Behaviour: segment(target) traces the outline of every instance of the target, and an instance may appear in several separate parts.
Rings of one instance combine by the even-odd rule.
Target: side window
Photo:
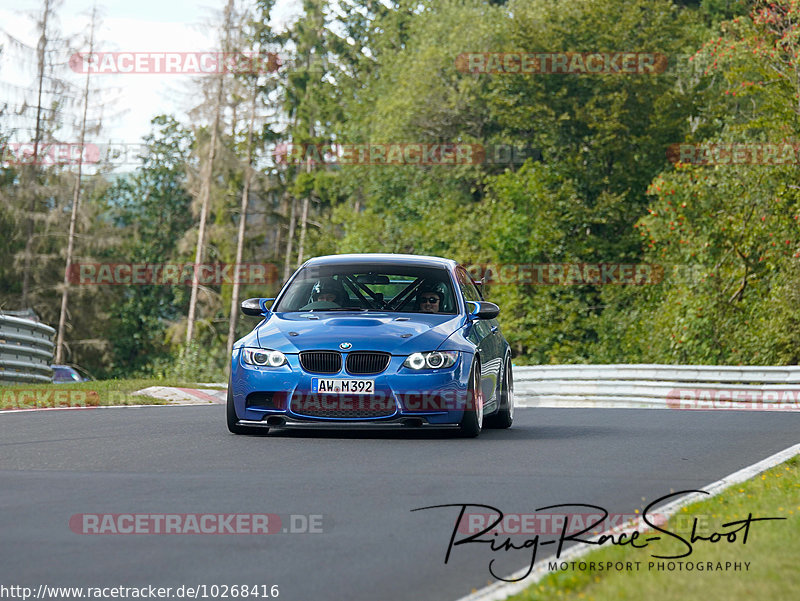
[[[459,267],[456,271],[457,281],[465,301],[481,301],[481,298],[475,286],[464,268]]]

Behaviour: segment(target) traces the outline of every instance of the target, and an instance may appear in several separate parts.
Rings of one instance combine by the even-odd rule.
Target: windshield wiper
[[[369,309],[358,307],[337,307],[339,308],[317,309],[313,310],[319,312],[336,311],[351,311],[364,312],[369,310]]]

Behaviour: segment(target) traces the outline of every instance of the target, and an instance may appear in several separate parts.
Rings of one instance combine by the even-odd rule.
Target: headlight
[[[407,367],[414,370],[427,369],[437,369],[450,367],[454,365],[458,358],[458,352],[454,351],[434,351],[423,353],[413,353],[404,361],[403,366]]]
[[[242,352],[243,361],[248,364],[267,367],[278,367],[287,363],[286,357],[282,352],[275,350],[264,349],[244,348]]]

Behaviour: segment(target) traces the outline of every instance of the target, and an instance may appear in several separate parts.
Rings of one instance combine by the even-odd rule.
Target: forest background
[[[59,361],[82,366],[97,377],[172,377],[222,379],[231,342],[256,324],[232,309],[232,301],[275,294],[289,273],[313,255],[354,252],[392,252],[444,256],[474,267],[570,265],[657,265],[661,277],[641,285],[537,282],[522,278],[489,278],[485,297],[501,305],[501,324],[518,364],[597,363],[798,364],[800,349],[800,1],[555,0],[459,1],[303,0],[303,14],[284,30],[269,28],[273,0],[222,0],[217,25],[220,52],[275,57],[268,69],[233,69],[198,77],[189,121],[167,113],[154,118],[135,167],[121,172],[112,160],[54,162],[46,149],[101,139],[103,94],[88,75],[79,87],[60,78],[64,50],[88,53],[102,44],[89,33],[76,42],[57,35],[58,3],[45,0],[39,18],[39,44],[28,49],[37,69],[33,106],[0,105],[0,310],[30,309],[58,330]],[[80,265],[139,264],[257,264],[269,266],[268,283],[172,285],[82,285],[71,276]],[[657,73],[566,73],[474,72],[464,66],[468,53],[577,53],[637,52],[667,58]],[[486,149],[486,159],[445,164],[389,164],[324,160],[307,150],[367,145],[466,145]],[[679,148],[741,148],[740,160],[680,160]],[[17,153],[20,139],[35,151],[26,158]],[[16,41],[5,38],[0,54]]]

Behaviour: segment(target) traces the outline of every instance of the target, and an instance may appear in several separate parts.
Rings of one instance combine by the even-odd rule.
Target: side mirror
[[[493,303],[486,301],[468,301],[469,305],[473,307],[473,309],[469,314],[470,319],[488,320],[496,318],[499,314],[500,310],[499,306]]]
[[[275,300],[274,298],[252,298],[242,301],[240,307],[243,314],[251,316],[264,316],[270,312],[268,304]]]

